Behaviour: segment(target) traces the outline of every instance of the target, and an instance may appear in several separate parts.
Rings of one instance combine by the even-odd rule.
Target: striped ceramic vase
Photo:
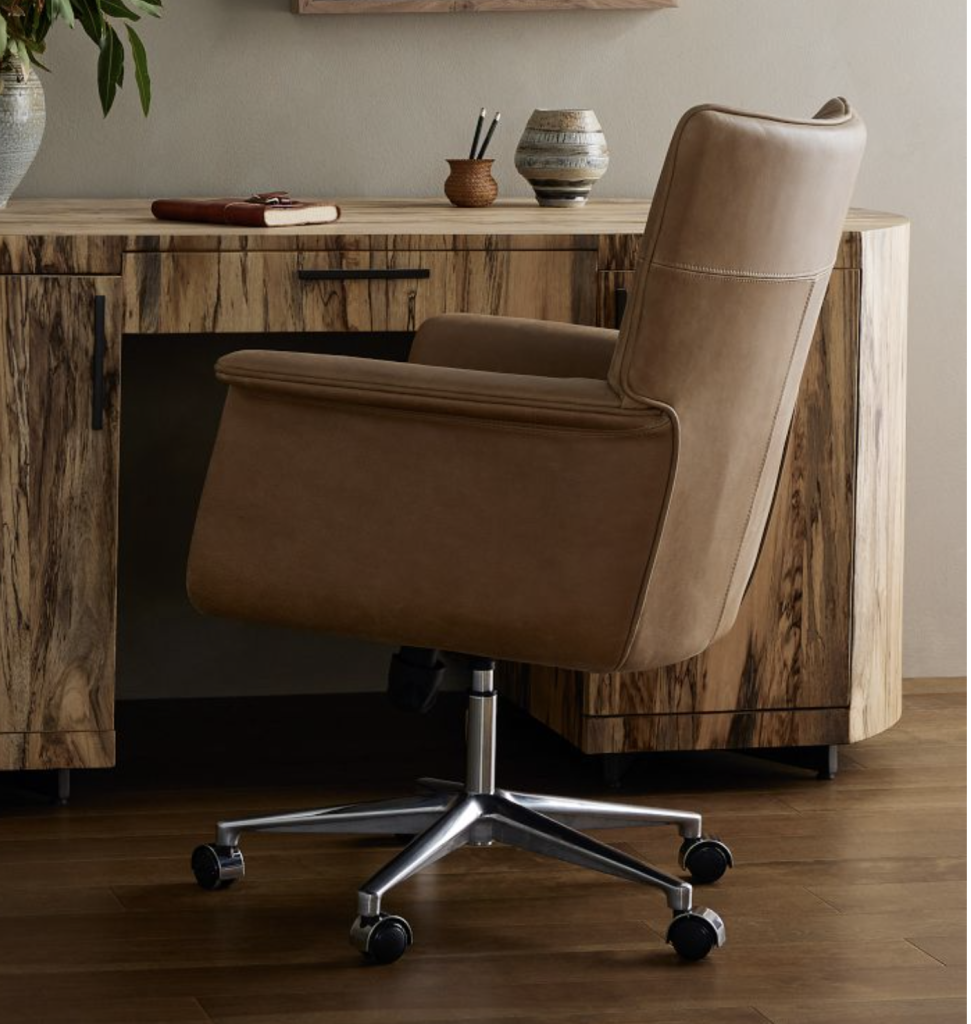
[[[603,132],[594,111],[580,109],[558,110],[536,109],[530,118],[515,153],[515,167],[531,185],[541,206],[566,207],[583,205],[589,196],[592,187],[608,168],[609,155]]]

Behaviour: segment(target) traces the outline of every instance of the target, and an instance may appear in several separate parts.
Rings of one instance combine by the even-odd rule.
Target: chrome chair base
[[[382,899],[389,890],[463,845],[486,846],[498,842],[662,890],[674,916],[667,939],[687,959],[700,959],[725,942],[725,926],[714,911],[692,907],[692,886],[590,836],[579,830],[626,826],[676,826],[682,839],[681,863],[698,883],[716,881],[733,862],[726,844],[703,835],[700,814],[609,802],[514,792],[495,788],[495,695],[491,664],[474,672],[469,714],[469,782],[463,784],[433,779],[419,779],[420,796],[220,822],[214,845],[198,847],[191,863],[199,885],[208,889],[224,888],[244,875],[244,862],[238,845],[243,832],[280,832],[415,835],[393,859],[361,886],[358,895],[358,917],[351,929],[352,943],[379,963],[396,960],[414,939],[405,919],[382,913]]]

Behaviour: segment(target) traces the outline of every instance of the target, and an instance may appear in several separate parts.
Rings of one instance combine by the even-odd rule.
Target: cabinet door
[[[119,278],[0,277],[0,629],[0,732],[8,737],[0,754],[9,761],[14,745],[11,733],[22,735],[22,764],[29,767],[111,764],[113,732],[118,444],[118,377],[121,295]]]
[[[526,251],[480,251],[454,252],[449,255],[448,290],[448,311],[523,317],[592,325],[598,323],[597,300],[597,253],[591,250]]]
[[[444,311],[445,253],[414,251],[323,252],[138,253],[127,256],[125,274],[127,297],[126,332],[141,333],[277,332],[359,332],[414,331],[424,318]]]

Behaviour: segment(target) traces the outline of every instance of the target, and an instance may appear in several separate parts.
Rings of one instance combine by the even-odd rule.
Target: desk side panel
[[[859,365],[859,405],[855,537],[850,739],[855,742],[891,727],[902,713],[902,642],[906,428],[906,375],[909,254],[909,225],[901,225],[863,234],[862,300],[860,310],[861,354]]]

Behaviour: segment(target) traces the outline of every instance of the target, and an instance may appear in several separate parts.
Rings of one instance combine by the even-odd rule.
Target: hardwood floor
[[[822,783],[806,772],[728,753],[644,757],[626,778],[619,798],[701,810],[708,829],[731,843],[738,865],[721,883],[696,895],[725,917],[730,943],[699,965],[682,964],[662,940],[668,914],[658,894],[507,848],[461,850],[395,891],[385,902],[414,925],[417,945],[389,969],[365,967],[347,942],[356,886],[398,848],[387,840],[254,835],[246,840],[247,880],[226,893],[204,893],[191,881],[187,856],[221,816],[406,793],[415,775],[461,776],[463,705],[449,694],[428,718],[402,717],[379,696],[147,703],[119,707],[119,768],[75,775],[72,805],[56,810],[37,794],[44,776],[0,776],[0,1020],[5,1024],[141,1024],[369,1024],[472,1021],[537,1024],[948,1024],[965,1020],[965,692],[950,679],[908,684],[903,720],[889,732],[843,751],[838,779]],[[500,780],[521,788],[591,795],[606,792],[594,764],[506,705],[500,716]],[[671,831],[619,830],[599,835],[673,871],[679,842]]]

